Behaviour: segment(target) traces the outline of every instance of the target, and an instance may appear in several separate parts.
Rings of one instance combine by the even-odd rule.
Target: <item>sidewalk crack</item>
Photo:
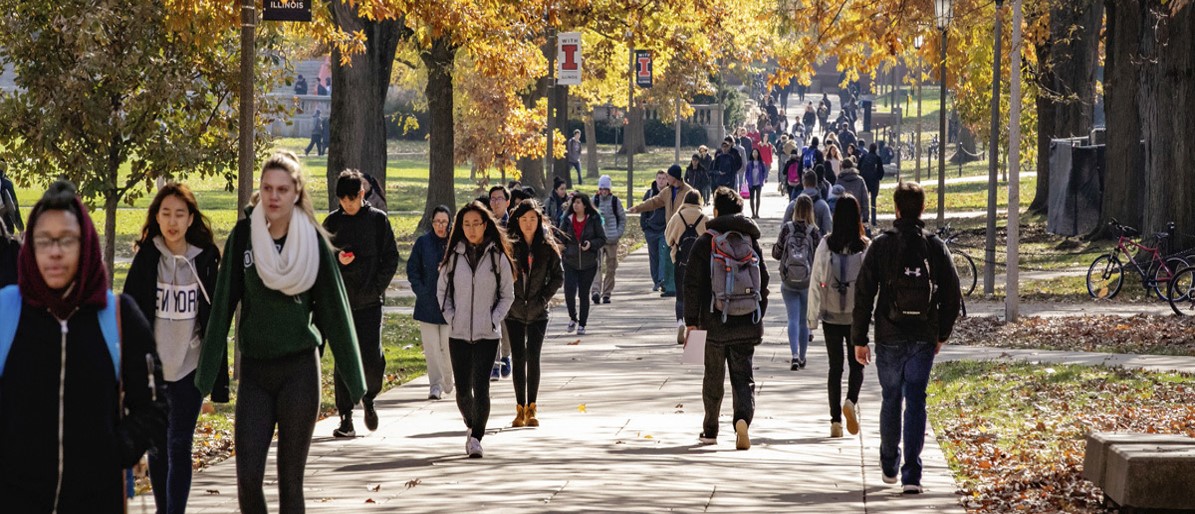
[[[563,485],[562,485],[546,499],[544,501],[545,504],[548,504],[558,495],[569,485],[570,481],[565,481]]]
[[[711,493],[703,510],[703,512],[708,512],[715,494],[717,490],[716,484],[711,492]]]

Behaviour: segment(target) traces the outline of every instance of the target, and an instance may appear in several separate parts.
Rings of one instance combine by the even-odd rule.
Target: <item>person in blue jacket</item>
[[[436,289],[439,278],[439,265],[443,259],[446,250],[453,214],[450,208],[441,204],[433,210],[432,230],[417,239],[407,264],[408,279],[416,296],[414,319],[419,322],[423,349],[427,364],[430,390],[427,398],[437,400],[453,392],[453,373],[449,347],[450,328],[441,311]]]

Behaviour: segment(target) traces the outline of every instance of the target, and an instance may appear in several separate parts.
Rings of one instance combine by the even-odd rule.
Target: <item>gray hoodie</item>
[[[852,194],[860,204],[861,216],[864,221],[870,219],[869,214],[870,209],[869,194],[866,184],[859,174],[857,169],[851,168],[842,170],[840,174],[836,185],[842,185],[846,193]]]
[[[161,360],[164,381],[174,382],[182,379],[197,368],[202,340],[199,334],[199,299],[208,297],[209,292],[205,291],[197,275],[193,260],[202,253],[201,249],[189,244],[184,256],[176,256],[170,251],[162,237],[158,236],[153,239],[154,246],[162,253],[158,265],[157,299],[155,307],[155,316],[157,320],[153,325],[157,349]]]

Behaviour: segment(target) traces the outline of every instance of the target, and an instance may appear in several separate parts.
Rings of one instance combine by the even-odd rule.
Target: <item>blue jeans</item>
[[[810,332],[807,320],[808,298],[808,290],[797,291],[782,287],[781,291],[786,310],[788,324],[787,329],[789,342],[793,359],[805,360],[808,345]]]
[[[184,513],[187,504],[192,481],[192,445],[195,428],[202,404],[203,398],[194,384],[194,371],[177,382],[165,382],[165,391],[168,408],[168,418],[166,448],[151,450],[149,454],[149,473],[153,489],[154,498],[158,513]]]
[[[926,425],[926,390],[934,358],[935,342],[910,342],[876,343],[876,362],[879,381],[882,388],[882,404],[880,414],[881,452],[881,465],[885,476],[895,476],[901,455],[900,443],[903,433],[904,453],[904,465],[900,468],[902,484],[920,485],[922,474],[922,463],[920,457],[924,444]],[[902,430],[902,399],[904,404],[904,421]]]
[[[575,169],[577,174],[578,179],[577,180],[577,184],[579,185],[583,184],[581,166],[580,162],[569,162],[568,164],[570,169]]]
[[[674,272],[675,274],[675,266],[671,259],[671,250],[662,237],[659,242],[658,257],[660,261],[659,268],[660,281],[663,285],[664,293],[675,294],[676,292]]]
[[[660,269],[660,260],[659,256],[660,252],[661,241],[663,241],[663,233],[645,233],[646,243],[649,253],[649,264],[651,277],[653,282],[653,286],[660,286],[662,279]]]

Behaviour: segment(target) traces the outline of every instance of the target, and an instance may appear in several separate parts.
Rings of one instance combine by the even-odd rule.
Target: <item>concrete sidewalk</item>
[[[754,512],[960,512],[951,473],[935,440],[929,435],[924,455],[926,495],[903,496],[898,486],[882,484],[878,456],[878,410],[881,397],[874,366],[868,367],[860,402],[861,435],[830,440],[826,386],[827,358],[820,331],[809,349],[807,369],[791,372],[783,304],[774,281],[765,342],[755,351],[756,415],[751,431],[753,446],[749,451],[735,451],[729,388],[723,406],[719,445],[704,448],[696,443],[702,420],[701,367],[680,365],[681,348],[676,343],[672,301],[651,293],[646,251],[639,251],[623,261],[613,303],[595,307],[584,338],[563,334],[567,318],[563,309],[554,310],[543,355],[543,378],[539,399],[541,428],[510,429],[515,403],[510,379],[492,384],[492,409],[483,460],[466,459],[464,427],[453,400],[429,401],[424,377],[379,397],[380,430],[348,441],[330,438],[336,418],[318,423],[305,477],[307,507],[310,512],[611,511]],[[193,512],[233,512],[237,510],[234,462],[227,461],[196,475],[189,510]],[[774,242],[783,202],[773,190],[765,200],[764,241]],[[276,506],[275,466],[271,452],[266,489],[267,499]]]

